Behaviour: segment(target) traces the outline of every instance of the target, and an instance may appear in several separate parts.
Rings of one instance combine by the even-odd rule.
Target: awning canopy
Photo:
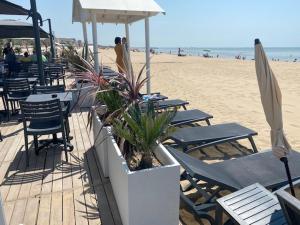
[[[29,14],[28,10],[20,6],[13,3],[9,2],[5,0],[1,0],[0,3],[0,14],[7,15],[27,15]]]
[[[32,24],[20,21],[12,20],[0,20],[0,39],[9,38],[35,38]],[[48,33],[44,31],[44,30],[40,28],[40,37],[43,38],[49,38]]]
[[[92,22],[92,15],[96,13],[96,19],[98,23],[119,23],[123,24],[132,23],[161,13],[165,14],[165,11],[153,0],[73,0],[73,14],[72,18],[73,22]]]

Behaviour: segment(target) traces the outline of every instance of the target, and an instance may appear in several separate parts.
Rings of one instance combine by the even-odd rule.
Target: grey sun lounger
[[[207,125],[211,125],[209,120],[213,118],[213,116],[197,109],[192,109],[194,110],[177,111],[175,116],[171,122],[171,125],[176,126],[185,125],[202,121],[206,121]]]
[[[221,198],[217,200],[218,204],[216,214],[216,225],[222,225],[223,215],[223,210],[230,218],[230,220],[236,224],[245,225],[295,225],[300,224],[300,201],[284,190],[279,190],[274,193],[271,192],[258,183],[249,186]]]
[[[250,142],[254,152],[258,152],[253,138],[253,136],[258,134],[254,131],[236,123],[226,123],[228,124],[223,124],[207,126],[202,126],[183,128],[179,128],[168,137],[175,142],[179,146],[183,148],[184,152],[189,152],[206,147],[213,146],[220,144],[239,140],[244,139],[248,139]]]
[[[183,107],[186,111],[186,105],[190,104],[189,103],[189,102],[183,100],[177,99],[173,99],[175,100],[168,100],[152,101],[154,102],[154,106],[156,110],[165,110],[165,109],[177,107],[178,108]],[[142,108],[145,108],[145,103],[141,104]]]
[[[156,109],[165,109],[175,107],[180,107],[178,108],[183,107],[186,111],[186,105],[190,104],[189,103],[189,102],[179,99],[176,99],[172,100],[167,100],[154,102],[156,103],[155,106]]]
[[[189,181],[190,185],[204,198],[199,202],[195,202],[187,196],[185,191],[181,186],[181,198],[195,214],[210,221],[212,224],[215,220],[207,212],[215,208],[216,204],[216,197],[220,197],[220,191],[225,190],[236,191],[255,183],[259,183],[264,187],[271,190],[276,190],[288,184],[284,167],[281,161],[276,158],[271,151],[266,151],[230,160],[226,160],[222,162],[211,164],[206,163],[173,148],[168,146],[166,146],[169,151],[181,165],[185,171],[181,175],[181,180]],[[300,153],[292,151],[289,158],[289,163],[293,181],[294,180],[300,179]]]

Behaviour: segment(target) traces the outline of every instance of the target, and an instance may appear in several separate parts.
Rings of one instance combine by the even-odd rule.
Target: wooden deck
[[[22,128],[22,124],[15,121],[1,124],[1,131],[4,138],[3,142],[0,142],[0,181],[1,185],[0,189],[4,205],[7,224],[12,225],[20,225],[18,224],[30,225],[120,225],[121,222],[109,180],[104,178],[93,148],[91,137],[92,135],[86,125],[87,120],[86,113],[73,113],[70,119],[71,135],[74,137],[72,141],[74,148],[73,152],[69,153],[69,162],[66,162],[64,156],[60,148],[50,148],[46,150],[42,150],[38,156],[35,155],[32,146],[30,153],[30,166],[26,168],[25,161],[24,141]]]

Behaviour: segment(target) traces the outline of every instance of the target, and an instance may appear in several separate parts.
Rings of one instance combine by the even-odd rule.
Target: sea
[[[254,59],[254,48],[217,48],[213,47],[211,48],[189,47],[181,47],[181,54],[193,56],[202,56],[217,58],[215,57],[224,58],[237,58],[250,60]],[[268,58],[271,60],[279,61],[300,62],[300,47],[266,47],[264,49]],[[178,48],[170,48],[158,47],[156,48],[151,48],[157,53],[164,53],[178,55]],[[141,48],[139,49],[143,51],[145,49]]]

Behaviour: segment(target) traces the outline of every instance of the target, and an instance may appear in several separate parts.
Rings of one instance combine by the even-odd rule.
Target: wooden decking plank
[[[50,221],[50,225],[61,225],[63,220],[63,209],[62,196],[62,192],[54,192],[56,193],[52,193],[51,210]]]
[[[85,202],[82,185],[83,185],[81,178],[82,178],[81,169],[82,159],[79,158],[78,153],[78,146],[80,143],[79,139],[80,135],[80,132],[78,126],[76,118],[75,120],[76,115],[73,114],[72,119],[73,130],[74,138],[73,145],[74,143],[74,149],[72,153],[73,156],[71,158],[73,164],[77,167],[76,171],[77,172],[73,171],[74,166],[72,166],[73,181],[74,199],[75,217],[76,223],[81,225],[87,225],[88,223],[87,214],[85,205],[86,203]]]
[[[42,195],[40,198],[39,213],[38,211],[37,225],[49,225],[50,223],[51,205],[51,195],[49,194],[45,195]]]
[[[40,195],[42,186],[43,178],[44,178],[44,174],[45,158],[48,155],[44,152],[41,152],[37,157],[37,161],[36,168],[33,172],[35,173],[34,178],[30,190],[30,196],[33,197]]]
[[[110,183],[105,179],[104,185],[100,175],[99,170],[98,163],[95,157],[95,151],[91,146],[91,140],[87,134],[87,130],[85,126],[84,127],[85,122],[83,118],[87,116],[83,114],[79,117],[79,123],[82,132],[83,140],[85,140],[84,145],[89,139],[90,144],[87,144],[89,150],[86,154],[90,171],[91,176],[93,180],[95,193],[98,198],[98,206],[101,216],[101,221],[105,224],[122,224],[120,216],[117,207],[113,194]],[[98,185],[99,181],[103,186]],[[106,198],[110,198],[108,202]]]
[[[25,166],[22,179],[20,183],[20,189],[18,197],[18,199],[27,198],[30,196],[30,191],[32,184],[33,179],[37,178],[36,177],[36,172],[35,172],[37,165],[38,160],[36,155],[33,152],[33,150],[30,150],[29,153],[29,159],[30,163],[28,167]],[[25,163],[25,160],[23,160],[24,162],[22,163]]]
[[[53,177],[53,181],[52,192],[61,192],[63,188],[62,173],[61,167],[62,163],[62,155],[60,151],[59,153],[55,153],[54,158],[54,166]]]
[[[69,190],[71,191],[67,191],[63,192],[63,225],[72,225],[76,224],[75,219],[75,212],[74,201],[73,190]]]
[[[15,135],[17,136],[13,136],[9,138],[13,140],[12,143],[8,147],[8,151],[4,159],[4,161],[13,161],[16,155],[20,150],[21,149],[16,147],[17,145],[18,147],[21,141],[23,144],[23,135]],[[19,125],[18,125],[17,128],[21,126]]]
[[[119,213],[118,208],[113,192],[112,188],[110,183],[104,183],[104,187],[106,195],[107,201],[108,201],[110,210],[113,217],[114,223],[117,225],[121,225],[122,223],[122,221]]]
[[[19,167],[19,165],[22,160],[22,158],[23,154],[18,154],[13,162],[11,162],[9,167],[7,171],[7,173],[2,183],[1,184],[1,192],[2,198],[5,202],[10,190],[10,189],[13,185],[15,173],[16,173]]]
[[[83,115],[82,114],[79,118],[79,123],[82,136],[82,138],[84,141],[84,145],[86,150],[85,155],[86,160],[87,158],[87,163],[90,172],[88,174],[92,183],[92,185],[96,186],[97,185],[102,183],[101,177],[100,176],[99,169],[95,161],[93,151],[95,151],[91,143],[89,136],[88,137],[86,126],[83,124],[85,123],[83,119],[82,120]]]
[[[39,205],[39,198],[29,198],[27,202],[25,214],[23,222],[24,225],[29,224],[35,225],[37,220]]]
[[[10,224],[11,217],[13,213],[15,202],[5,202],[4,205],[4,212],[6,219],[7,224]]]
[[[27,199],[21,199],[16,201],[9,225],[19,225],[23,223],[23,219],[25,214],[26,205],[27,203]]]
[[[85,131],[85,127],[84,127],[82,122],[84,122],[80,119],[81,115],[77,114],[77,119],[79,127],[80,128],[78,133],[79,137],[77,138],[78,142],[82,142],[84,149],[84,151],[78,151],[78,156],[83,158],[83,166],[81,172],[85,179],[82,179],[83,186],[84,192],[83,190],[84,195],[86,211],[89,224],[101,223],[99,216],[98,206],[94,204],[92,198],[96,198],[93,196],[94,192],[92,180],[91,173],[89,166],[90,166],[86,154],[87,154],[89,149],[87,148],[88,144],[87,145],[88,139],[89,138],[85,139],[83,133]]]
[[[116,215],[119,212],[111,212],[114,208],[116,202],[110,202],[112,191],[108,191],[110,183],[108,179],[104,178],[97,161],[90,137],[90,134],[86,127],[86,113],[74,113],[70,119],[70,123],[71,135],[75,138],[71,141],[74,146],[74,151],[69,154],[69,162],[65,163],[64,153],[59,149],[54,149],[42,150],[39,156],[35,156],[33,149],[30,149],[30,166],[26,167],[23,132],[21,130],[15,135],[7,137],[0,144],[0,180],[2,184],[0,188],[4,202],[6,216],[9,224],[17,225],[22,224],[45,225],[55,224],[74,225],[101,225],[120,224]],[[15,129],[22,129],[22,124],[15,124],[1,129],[3,134],[13,133]],[[106,186],[102,181],[105,180]]]
[[[9,148],[12,144],[14,140],[13,139],[12,137],[6,137],[6,139],[5,137],[1,143],[0,141],[0,162],[3,162],[7,153],[8,152],[10,148]],[[7,130],[11,132],[13,131],[13,126],[7,129]]]
[[[43,178],[41,194],[50,194],[52,191],[52,180],[53,176],[54,160],[54,154],[51,154],[47,152],[46,157],[46,159],[44,171],[44,178]]]
[[[10,183],[10,187],[9,192],[6,198],[6,202],[7,201],[17,200],[18,198],[19,192],[21,187],[24,174],[25,173],[21,171],[25,171],[26,167],[26,159],[25,154],[22,154],[22,156],[19,164],[18,169],[13,176],[13,178],[9,181],[8,182]]]
[[[95,192],[96,197],[97,195],[97,206],[99,210],[99,215],[101,219],[102,224],[117,224],[119,223],[115,223],[107,197],[103,185],[99,185],[95,187],[94,186]]]

